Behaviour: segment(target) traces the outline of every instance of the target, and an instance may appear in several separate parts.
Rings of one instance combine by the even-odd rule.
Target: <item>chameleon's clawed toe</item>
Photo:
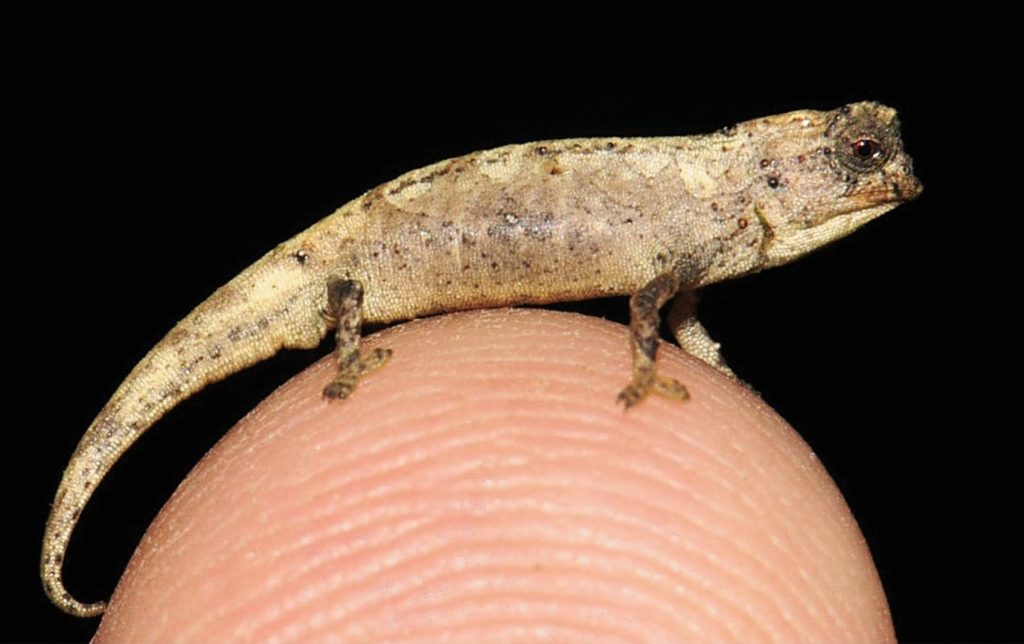
[[[690,396],[686,387],[673,378],[664,376],[656,375],[653,385],[653,390],[657,395],[674,400],[683,401],[689,400]]]
[[[364,358],[361,364],[361,375],[374,371],[385,364],[389,360],[392,355],[392,349],[376,348],[368,358]]]
[[[621,390],[617,397],[618,402],[620,402],[627,408],[631,407],[641,400],[645,394],[635,385],[632,384]]]
[[[323,397],[332,400],[344,400],[355,389],[355,382],[335,380],[328,384],[323,390]]]
[[[323,396],[328,399],[339,400],[347,398],[355,388],[362,376],[383,366],[390,358],[393,352],[389,349],[376,348],[370,355],[357,361],[352,361],[339,372],[333,381],[326,386],[323,391]]]
[[[636,378],[618,394],[617,400],[625,405],[627,409],[643,400],[651,391],[654,384],[654,379],[650,377]]]
[[[667,398],[680,401],[686,401],[690,397],[687,389],[680,383],[676,379],[655,374],[653,378],[640,381],[634,381],[620,392],[617,398],[627,408],[634,406],[652,393]]]

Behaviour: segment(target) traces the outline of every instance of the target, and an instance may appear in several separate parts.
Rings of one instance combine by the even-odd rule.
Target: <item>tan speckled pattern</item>
[[[83,436],[64,474],[47,524],[42,555],[42,578],[47,593],[61,609],[80,617],[100,614],[103,603],[83,604],[71,597],[61,582],[61,564],[73,527],[96,486],[120,455],[164,413],[197,391],[287,347],[315,347],[329,331],[324,312],[329,279],[358,280],[364,287],[363,318],[369,322],[386,322],[454,310],[633,294],[660,275],[671,275],[681,292],[783,263],[846,234],[921,192],[901,144],[894,110],[872,103],[859,103],[830,112],[801,111],[753,120],[706,136],[627,139],[574,139],[507,146],[446,161],[412,172],[362,195],[304,232],[277,247],[193,310],[137,365]],[[710,340],[688,338],[690,346],[711,346]],[[656,329],[657,310],[645,326]]]

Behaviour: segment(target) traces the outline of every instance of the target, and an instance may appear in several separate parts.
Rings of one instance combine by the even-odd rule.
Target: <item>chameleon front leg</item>
[[[683,290],[678,293],[673,301],[668,314],[667,320],[679,345],[687,352],[729,376],[736,377],[732,370],[728,367],[720,353],[721,345],[712,339],[697,318],[696,313],[696,308],[698,297],[694,290]]]
[[[686,388],[676,380],[656,373],[655,358],[659,336],[658,330],[660,325],[659,309],[678,291],[680,280],[676,274],[670,272],[657,276],[631,297],[630,302],[631,320],[630,325],[631,341],[634,361],[632,382],[618,394],[618,399],[628,408],[639,402],[652,392],[668,398],[684,401],[690,398]]]
[[[360,352],[362,316],[363,286],[359,281],[337,279],[328,283],[328,309],[325,314],[329,321],[336,323],[336,350],[338,369],[336,376],[323,390],[323,395],[330,399],[344,399],[353,391],[359,379],[364,375],[383,365],[391,356],[391,350],[378,348],[369,356],[364,358]]]

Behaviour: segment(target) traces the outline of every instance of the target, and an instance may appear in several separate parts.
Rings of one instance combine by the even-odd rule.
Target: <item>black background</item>
[[[701,315],[734,369],[804,436],[837,482],[869,541],[902,641],[1020,640],[1019,418],[1017,401],[1015,345],[1003,328],[1016,292],[1014,244],[1019,211],[1018,186],[998,182],[989,170],[1012,130],[995,93],[1005,59],[965,40],[990,33],[965,16],[866,15],[795,5],[761,15],[599,17],[555,19],[523,7],[494,18],[432,8],[362,19],[318,18],[293,23],[278,16],[70,16],[30,23],[9,83],[12,190],[26,195],[9,213],[7,321],[14,376],[8,437],[5,587],[9,596],[3,640],[85,640],[98,622],[66,617],[45,600],[38,580],[37,559],[46,513],[64,465],[85,427],[136,361],[188,310],[257,257],[370,187],[436,160],[512,142],[580,136],[692,134],[767,114],[874,99],[896,107],[925,194],[848,238],[793,265],[706,290]],[[66,572],[71,591],[87,600],[108,597],[146,526],[191,467],[239,417],[280,384],[330,349],[326,343],[319,352],[289,353],[212,387],[171,414],[125,455],[97,494],[72,541]],[[626,322],[624,299],[563,307]]]

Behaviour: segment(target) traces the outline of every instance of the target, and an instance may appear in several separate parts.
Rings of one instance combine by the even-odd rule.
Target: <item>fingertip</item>
[[[626,329],[597,319],[542,310],[490,310],[412,322],[373,337],[367,345],[394,350],[388,365],[364,378],[348,400],[328,404],[318,395],[332,370],[324,360],[291,381],[247,417],[199,464],[155,521],[127,570],[99,632],[99,640],[436,639],[593,639],[892,640],[887,604],[868,552],[846,505],[811,451],[788,426],[748,390],[670,347],[659,351],[660,372],[684,382],[693,398],[685,403],[652,397],[626,412],[615,399],[631,372]]]

